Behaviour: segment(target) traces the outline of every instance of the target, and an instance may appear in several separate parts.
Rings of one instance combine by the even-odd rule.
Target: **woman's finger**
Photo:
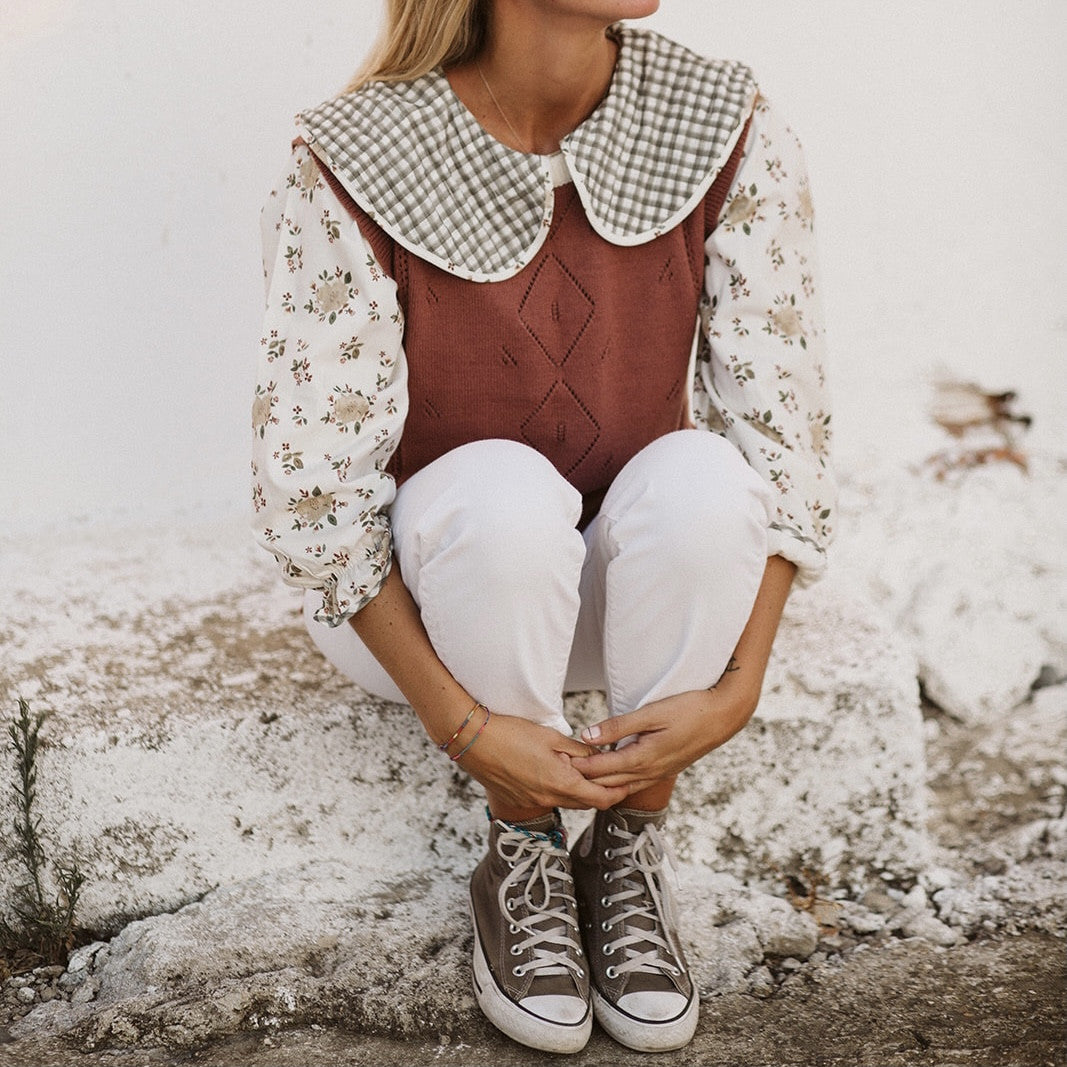
[[[646,779],[632,782],[625,786],[628,795],[632,795],[654,785],[658,784],[658,780]]]
[[[623,789],[627,795],[634,790],[635,784],[649,781],[646,771],[640,774],[623,772],[591,780],[594,785],[612,789]]]
[[[619,785],[608,786],[603,783],[591,781],[580,773],[575,766],[576,758],[567,758],[567,767],[565,780],[559,782],[557,787],[564,796],[569,795],[569,800],[560,800],[559,806],[576,808],[605,807],[625,799],[627,794],[625,788]]]
[[[614,787],[640,781],[658,780],[666,775],[667,771],[646,761],[642,761],[624,765],[609,766],[601,763],[584,776],[589,782],[598,786]]]
[[[643,733],[656,728],[660,725],[656,715],[644,708],[613,717],[591,725],[581,731],[581,740],[598,748],[614,744],[626,738]]]
[[[599,752],[592,755],[571,758],[572,766],[588,779],[598,779],[608,774],[635,771],[645,765],[649,757],[646,744],[635,743],[618,750]]]
[[[573,738],[562,737],[561,741],[556,750],[565,753],[572,758],[579,757],[587,757],[597,750],[589,744]]]
[[[565,803],[561,802],[559,806],[578,809],[589,808],[602,808],[611,806],[625,800],[630,792],[625,783],[614,783],[588,782],[583,779],[585,785],[574,790],[571,803]]]

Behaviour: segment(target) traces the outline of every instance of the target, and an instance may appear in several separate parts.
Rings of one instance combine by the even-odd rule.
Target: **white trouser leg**
[[[575,527],[581,511],[581,497],[537,451],[512,441],[488,440],[465,445],[440,458],[403,483],[391,508],[394,552],[436,652],[453,675],[473,696],[497,712],[521,716],[570,734],[571,729],[562,715],[562,694],[579,606],[578,584],[585,554],[584,540]],[[309,629],[320,650],[352,680],[372,693],[402,702],[403,697],[348,624],[332,630],[310,620]]]
[[[403,484],[392,507],[394,549],[438,655],[464,687],[494,710],[523,716],[570,733],[562,714],[562,690],[605,689],[613,715],[675,693],[709,687],[720,678],[751,611],[766,562],[766,530],[772,514],[771,492],[730,443],[705,431],[687,430],[661,437],[633,458],[617,477],[583,539],[574,528],[580,508],[580,495],[535,451],[509,441],[483,441],[454,450]],[[319,594],[311,592],[305,602],[305,622],[316,645],[341,672],[370,693],[401,703],[405,698],[348,624],[328,629],[311,618]]]
[[[657,439],[635,456],[616,477],[597,516],[584,533],[588,549],[581,585],[582,608],[567,682],[568,688],[605,688],[611,714],[620,714],[679,692],[708,688],[720,678],[749,617],[766,564],[767,528],[772,516],[771,490],[725,439],[702,430],[682,430]]]

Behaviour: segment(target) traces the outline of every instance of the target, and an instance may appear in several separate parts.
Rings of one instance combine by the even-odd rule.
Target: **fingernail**
[[[599,726],[594,725],[584,729],[581,735],[583,740],[592,743],[594,743],[600,735],[601,731]]]

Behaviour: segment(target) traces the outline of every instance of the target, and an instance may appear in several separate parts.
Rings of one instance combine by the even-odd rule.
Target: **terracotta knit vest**
[[[552,227],[542,248],[522,271],[507,280],[485,283],[464,280],[432,265],[398,245],[359,208],[325,166],[322,174],[354,217],[383,268],[395,279],[405,320],[405,352],[408,365],[409,410],[400,442],[388,467],[398,483],[457,446],[479,439],[504,438],[526,443],[545,455],[568,481],[589,498],[598,497],[631,457],[654,439],[689,424],[687,375],[703,285],[705,236],[714,228],[738,167],[746,138],[743,132],[736,149],[702,202],[684,221],[652,242],[630,247],[615,246],[598,236],[589,225],[573,183],[556,188]]]

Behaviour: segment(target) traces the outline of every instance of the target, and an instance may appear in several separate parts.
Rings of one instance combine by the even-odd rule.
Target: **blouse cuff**
[[[776,519],[768,529],[767,553],[768,557],[776,555],[781,556],[796,565],[797,569],[793,584],[797,588],[804,588],[813,584],[824,574],[827,562],[826,550],[812,538],[796,527]]]
[[[321,599],[313,614],[314,620],[332,628],[340,625],[356,614],[378,594],[391,568],[392,558],[391,534],[387,521],[376,529],[369,531],[354,550],[348,564],[336,573],[313,575],[285,557],[274,553],[283,565],[283,581],[294,587],[317,590],[321,595]]]

